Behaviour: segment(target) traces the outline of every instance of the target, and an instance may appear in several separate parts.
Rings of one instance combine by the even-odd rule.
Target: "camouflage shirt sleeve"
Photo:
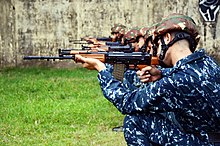
[[[102,70],[99,74],[98,76],[100,83],[104,96],[118,108],[118,110],[124,114],[132,113],[134,112],[149,111],[150,107],[151,107],[159,101],[160,101],[162,97],[166,96],[169,92],[167,91],[172,91],[176,88],[171,84],[170,85],[169,79],[163,79],[156,82],[147,86],[143,86],[146,88],[137,88],[136,90],[132,91],[128,91],[124,85],[120,82],[113,78],[113,76],[106,70]],[[168,105],[167,108],[171,108]],[[165,103],[164,106],[166,106]]]
[[[105,64],[107,72],[108,70],[112,75],[113,72],[113,68],[114,70],[113,65],[106,63]]]
[[[124,74],[123,82],[128,89],[129,90],[134,90],[140,87],[142,84],[140,80],[137,75],[135,70],[129,70],[131,69],[127,70],[126,70]]]
[[[161,70],[162,77],[167,76],[169,75],[171,68],[163,68],[159,69]]]

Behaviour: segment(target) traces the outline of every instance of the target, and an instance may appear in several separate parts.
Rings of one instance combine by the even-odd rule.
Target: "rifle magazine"
[[[114,64],[114,67],[112,75],[115,76],[113,77],[120,81],[123,81],[125,68],[125,64]]]

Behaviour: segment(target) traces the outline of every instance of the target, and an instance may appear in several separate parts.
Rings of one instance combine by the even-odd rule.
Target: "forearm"
[[[116,108],[123,114],[133,113],[139,111],[137,112],[142,112],[149,108],[155,100],[155,97],[151,98],[150,95],[145,95],[145,91],[144,89],[140,90],[138,89],[133,91],[128,91],[124,85],[124,84],[115,79],[114,78],[111,74],[111,73],[106,70],[101,70],[103,71],[99,72],[98,77],[103,94],[107,100],[108,99],[111,103],[113,103]]]
[[[95,69],[99,72],[102,70],[106,69],[106,67],[104,63],[100,62],[99,62],[95,65]]]
[[[114,69],[113,65],[111,64],[105,63],[106,69],[108,71],[112,74]]]
[[[145,83],[142,83],[136,74],[136,71],[134,70],[127,70],[124,74],[123,84],[124,84],[127,89],[132,91],[133,90],[134,90],[138,88],[143,84]]]
[[[161,72],[161,77],[164,77],[169,75],[170,74],[170,70],[172,69],[169,68],[160,68]]]

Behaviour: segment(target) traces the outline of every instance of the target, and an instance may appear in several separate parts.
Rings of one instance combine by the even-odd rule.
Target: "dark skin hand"
[[[140,78],[141,82],[145,83],[149,82],[153,82],[160,79],[161,77],[161,72],[160,70],[155,67],[157,66],[151,65],[153,66],[148,66],[144,68],[141,70],[137,71],[137,73],[136,73],[139,78]]]

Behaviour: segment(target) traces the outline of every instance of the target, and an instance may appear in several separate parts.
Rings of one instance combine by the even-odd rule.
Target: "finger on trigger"
[[[147,66],[140,71],[143,71],[145,72],[151,70],[152,67],[151,66]]]

